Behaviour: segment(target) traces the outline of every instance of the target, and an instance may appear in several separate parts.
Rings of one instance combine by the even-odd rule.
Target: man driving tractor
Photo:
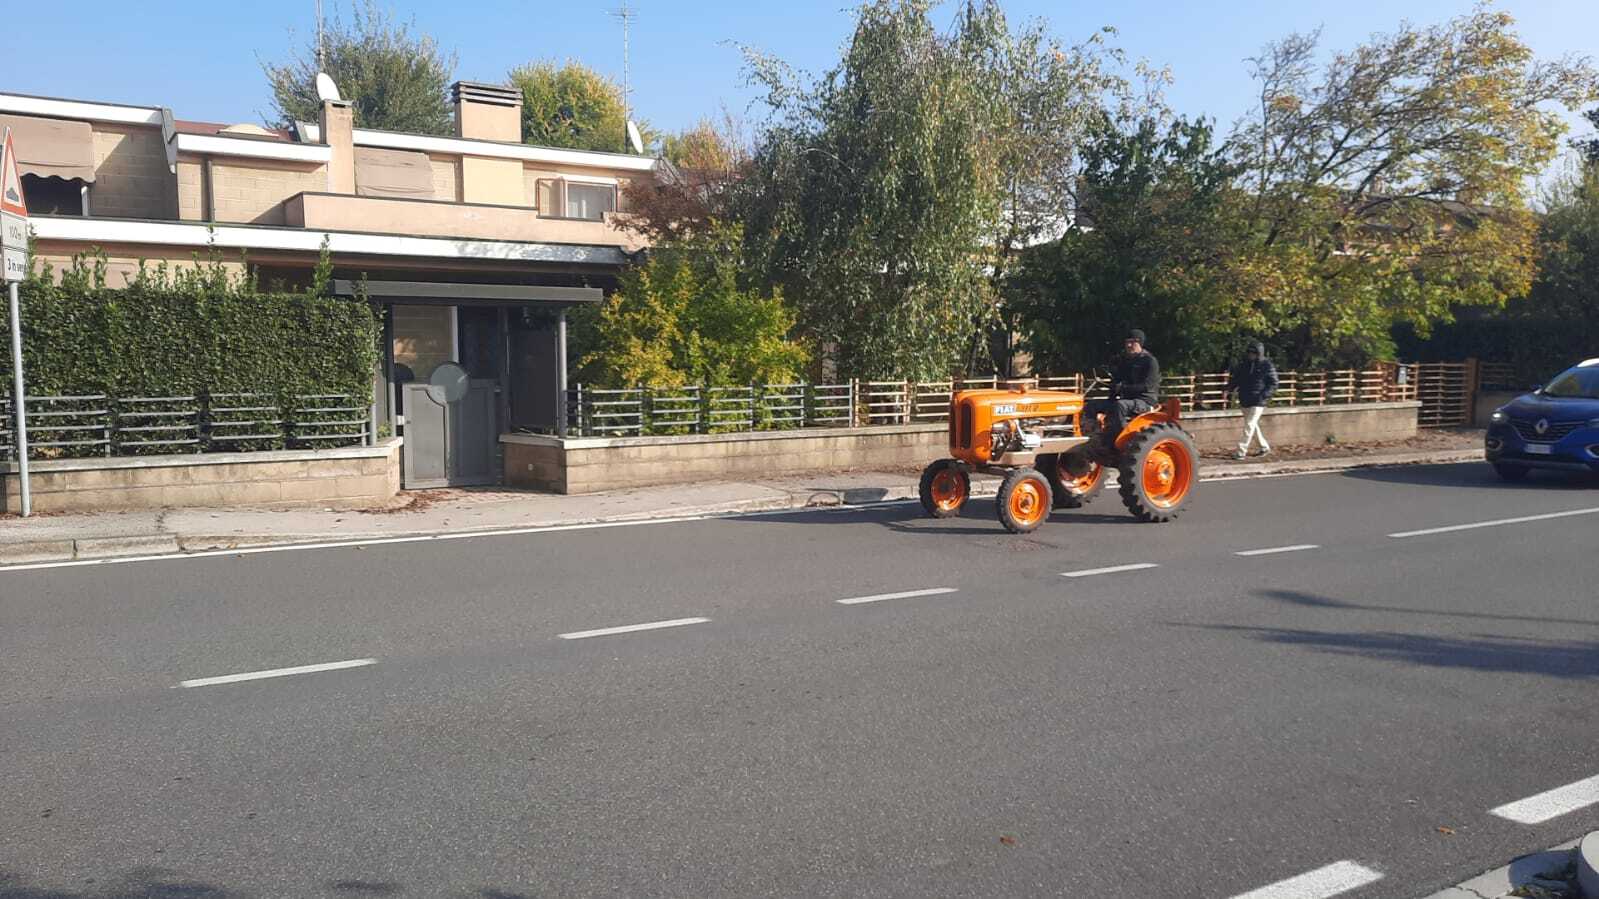
[[[1146,338],[1144,332],[1133,328],[1123,341],[1123,350],[1113,373],[1109,399],[1089,400],[1085,405],[1084,423],[1096,422],[1099,413],[1105,414],[1105,427],[1095,438],[1101,449],[1118,435],[1132,418],[1155,408],[1159,401],[1160,376],[1158,360],[1145,348]]]

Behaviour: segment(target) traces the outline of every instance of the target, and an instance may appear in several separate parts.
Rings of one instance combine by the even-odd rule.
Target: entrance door
[[[400,415],[404,415],[402,485],[408,489],[493,484],[499,480],[499,399],[501,384],[494,355],[497,311],[442,305],[397,305],[392,307],[393,356]]]
[[[468,378],[464,395],[455,400],[437,384],[412,382],[403,386],[403,405],[405,416],[403,482],[407,489],[494,484],[498,481],[498,466],[496,412],[497,381]]]

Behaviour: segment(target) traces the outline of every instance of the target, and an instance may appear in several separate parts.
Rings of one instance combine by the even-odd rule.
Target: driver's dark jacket
[[[1153,406],[1158,403],[1160,382],[1159,364],[1155,357],[1146,350],[1134,356],[1122,356],[1116,366],[1113,376],[1113,397],[1120,400],[1141,400]]]

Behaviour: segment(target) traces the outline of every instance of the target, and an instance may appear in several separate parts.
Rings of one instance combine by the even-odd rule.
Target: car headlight
[[[1508,419],[1507,415],[1502,409],[1491,412],[1491,421],[1494,423],[1505,423]]]

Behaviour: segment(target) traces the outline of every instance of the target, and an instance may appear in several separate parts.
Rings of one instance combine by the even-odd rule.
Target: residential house
[[[455,136],[443,137],[356,128],[348,102],[324,101],[319,121],[281,129],[182,121],[167,109],[0,93],[0,126],[11,127],[33,219],[36,259],[61,267],[88,250],[105,254],[112,286],[119,286],[142,262],[188,265],[213,246],[232,266],[249,265],[262,283],[307,284],[325,243],[335,266],[335,292],[352,296],[360,289],[381,306],[386,334],[382,368],[374,374],[377,418],[405,437],[405,474],[408,487],[499,481],[500,436],[520,429],[559,433],[565,428],[565,309],[598,301],[642,242],[624,226],[628,184],[653,177],[658,161],[647,157],[531,146],[521,143],[521,96],[509,87],[463,82],[454,84]]]

